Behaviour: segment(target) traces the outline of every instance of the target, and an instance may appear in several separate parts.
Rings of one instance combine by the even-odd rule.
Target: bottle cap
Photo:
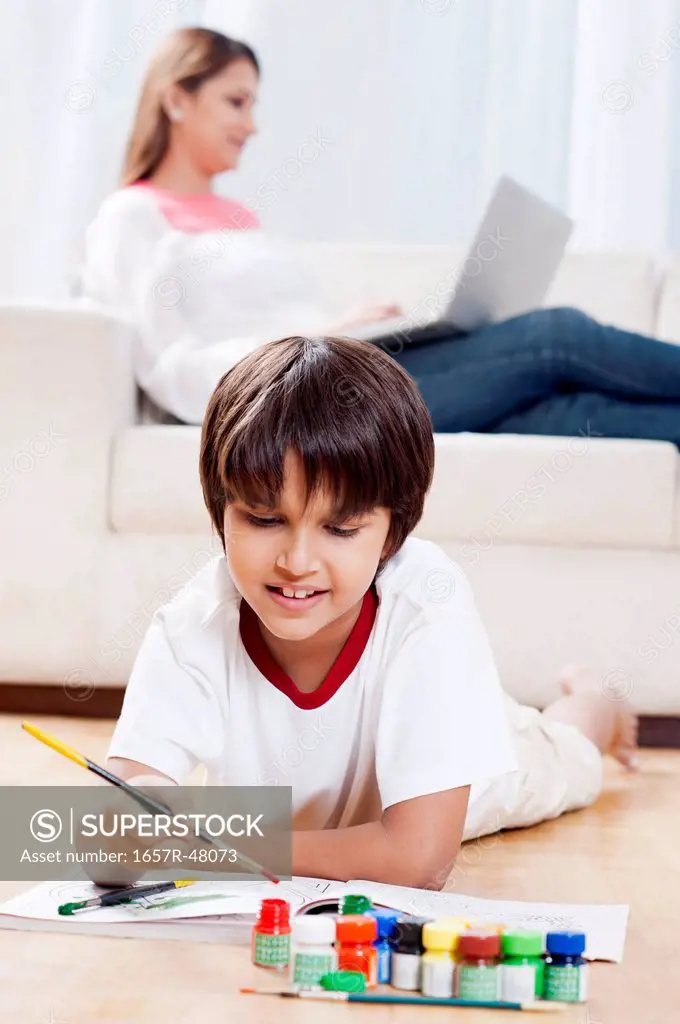
[[[444,916],[436,919],[437,923],[446,925],[454,928],[459,934],[463,931],[472,929],[472,922],[469,920],[460,916],[453,915],[451,916]]]
[[[355,971],[345,970],[335,971],[324,975],[320,978],[319,983],[324,990],[358,993],[364,992],[366,988],[366,979],[363,973]]]
[[[363,914],[371,910],[372,906],[372,901],[364,895],[351,893],[343,896],[340,902],[339,911],[340,915],[350,915]]]
[[[392,937],[396,929],[396,925],[400,912],[387,909],[372,908],[368,914],[376,919],[378,928],[378,938],[380,939]]]
[[[394,934],[391,940],[395,950],[399,952],[417,953],[422,952],[422,929],[427,920],[410,915],[402,915],[397,920]]]
[[[343,915],[338,917],[336,921],[336,930],[337,940],[342,943],[354,942],[359,943],[369,943],[374,941],[377,936],[377,920],[371,916],[361,914],[359,915]]]
[[[424,925],[422,931],[422,942],[426,950],[452,952],[458,944],[459,930],[450,923],[440,919],[435,921],[429,922]]]
[[[494,932],[487,932],[481,931],[466,931],[459,936],[458,953],[465,957],[493,958],[499,956],[501,944],[500,934]]]
[[[313,944],[334,944],[336,937],[336,924],[334,916],[321,914],[319,915],[298,915],[294,917],[291,923],[294,940],[298,942]]]
[[[280,899],[265,899],[261,901],[257,922],[258,925],[265,927],[275,927],[288,926],[290,917],[290,907],[287,901]]]
[[[540,932],[527,930],[518,930],[504,933],[501,938],[502,948],[503,954],[507,956],[542,956],[544,949],[543,937]]]
[[[558,955],[576,956],[580,955],[585,951],[586,945],[586,937],[584,933],[580,932],[573,932],[563,931],[561,932],[549,932],[546,937],[546,948],[549,953],[554,953]]]

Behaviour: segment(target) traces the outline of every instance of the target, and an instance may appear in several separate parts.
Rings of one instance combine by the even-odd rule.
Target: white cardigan
[[[269,340],[293,334],[319,334],[330,328],[329,317],[318,300],[315,284],[296,262],[290,246],[256,228],[187,232],[171,227],[152,192],[139,188],[125,188],[107,197],[86,233],[82,285],[84,294],[133,324],[137,333],[134,361],[138,384],[157,404],[186,423],[201,423],[209,398],[220,377],[239,360]]]

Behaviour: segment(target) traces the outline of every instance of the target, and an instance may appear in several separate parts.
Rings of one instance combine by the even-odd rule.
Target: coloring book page
[[[386,885],[379,882],[351,882],[352,887],[370,897],[374,901],[416,916],[430,918],[449,916],[459,916],[476,924],[499,923],[521,929],[538,930],[544,934],[551,930],[566,931],[583,931],[587,936],[586,958],[622,962],[629,909],[627,905],[609,905],[541,903],[487,899],[452,893]]]
[[[358,892],[370,897],[376,903],[413,915],[430,919],[446,916],[459,916],[476,926],[491,922],[545,933],[551,930],[574,930],[586,932],[587,940],[586,954],[587,958],[621,962],[623,955],[629,907],[622,905],[586,905],[493,900],[452,893],[388,885],[367,881],[353,880],[347,883],[315,878],[295,877],[277,884],[265,881],[201,881],[189,886],[148,897],[130,904],[79,911],[72,918],[58,915],[59,904],[91,898],[107,891],[85,881],[45,882],[0,904],[0,923],[19,918],[56,923],[66,928],[77,915],[79,924],[128,924],[134,922],[177,922],[193,920],[197,924],[216,925],[232,915],[255,915],[263,898],[284,898],[290,903],[292,914],[298,913],[308,904],[325,899],[338,899],[347,892]]]

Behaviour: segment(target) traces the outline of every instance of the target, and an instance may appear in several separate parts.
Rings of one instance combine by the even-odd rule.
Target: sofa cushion
[[[170,425],[142,425],[128,428],[120,432],[114,442],[110,503],[110,527],[114,532],[153,534],[206,534],[210,529],[209,516],[203,500],[199,475],[200,428],[196,426]]]
[[[675,445],[658,442],[579,437],[565,438],[513,435],[454,434],[438,435],[435,478],[419,533],[437,541],[453,537],[465,539],[470,558],[496,543],[530,543],[554,545],[661,548],[673,543],[678,455]]]
[[[674,446],[662,443],[591,438],[559,438],[511,435],[456,434],[436,436],[435,479],[417,535],[438,541],[463,539],[471,555],[496,543],[524,543],[659,548],[671,545],[674,532],[678,456]],[[137,426],[122,431],[116,439],[113,458],[110,527],[120,533],[205,534],[210,526],[201,491],[198,470],[200,431],[198,427],[175,426]]]

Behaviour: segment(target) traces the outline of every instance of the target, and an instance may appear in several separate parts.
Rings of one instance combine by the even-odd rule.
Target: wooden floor
[[[680,752],[642,751],[640,775],[632,778],[610,765],[607,790],[595,807],[530,830],[508,833],[464,847],[449,887],[471,894],[512,899],[631,903],[631,914],[624,965],[595,964],[591,969],[591,998],[588,1006],[538,1016],[482,1010],[430,1010],[437,1020],[454,1018],[474,1024],[500,1024],[512,1020],[561,1021],[565,1024],[665,1024],[680,1020],[680,976],[678,957],[680,926]],[[333,1006],[239,995],[238,986],[252,984],[256,973],[248,962],[248,950],[202,944],[61,936],[0,930],[0,1020],[5,1024],[191,1024],[201,1021],[257,1024],[353,1020],[353,1024],[424,1021],[426,1011],[404,1007]],[[48,750],[19,729],[18,716],[0,716],[0,784],[83,784],[83,770]],[[38,717],[33,720],[97,761],[104,758],[112,722]],[[0,883],[0,899],[27,888],[26,883]]]

